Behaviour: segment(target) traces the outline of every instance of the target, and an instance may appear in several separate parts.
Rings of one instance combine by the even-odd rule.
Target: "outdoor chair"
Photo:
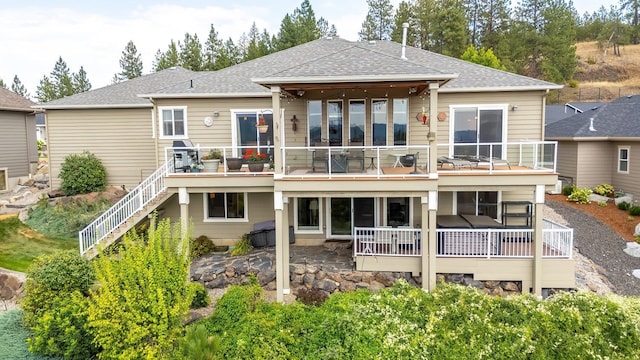
[[[450,166],[455,170],[459,170],[460,168],[467,167],[471,170],[473,163],[467,160],[462,159],[458,158],[453,158],[442,156],[438,158],[438,164],[442,169],[445,164]]]
[[[480,164],[489,164],[491,170],[494,170],[496,165],[503,166],[507,166],[511,170],[510,164],[507,160],[498,158],[479,155],[462,155],[458,157],[460,158],[475,163],[476,167]]]
[[[329,143],[325,141],[319,141],[321,142],[316,142],[313,146],[318,148],[312,150],[312,172],[316,172],[316,168],[318,164],[322,164],[323,167],[326,166],[328,159],[328,155],[329,151],[328,149]]]

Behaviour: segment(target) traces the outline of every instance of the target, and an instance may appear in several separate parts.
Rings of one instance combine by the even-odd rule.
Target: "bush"
[[[74,199],[66,203],[59,202],[53,206],[49,204],[47,199],[43,198],[37,205],[29,209],[29,216],[25,223],[34,229],[48,237],[54,238],[77,239],[79,231],[85,227],[101,214],[112,206],[110,202],[104,199],[93,202],[89,202],[82,199]]]
[[[573,88],[577,88],[579,83],[578,82],[577,80],[573,79],[572,78],[569,82],[569,87]]]
[[[163,359],[169,357],[183,332],[183,322],[193,298],[193,287],[189,286],[187,281],[190,263],[187,251],[189,235],[182,239],[179,225],[172,229],[168,218],[149,228],[147,238],[141,237],[131,230],[124,236],[124,249],[117,256],[109,257],[104,255],[95,260],[96,276],[100,287],[93,291],[89,304],[88,315],[89,326],[94,336],[94,342],[102,348],[99,358],[110,359],[114,358],[125,359]]]
[[[629,209],[629,214],[632,216],[639,216],[640,214],[640,206],[631,206]]]
[[[297,300],[306,305],[319,306],[323,304],[328,298],[328,294],[324,291],[320,289],[316,288],[312,288],[308,289],[307,288],[303,288],[298,291]]]
[[[623,201],[623,202],[618,203],[617,207],[621,210],[626,211],[631,207],[631,204],[627,202]]]
[[[574,184],[569,184],[571,185],[564,186],[562,190],[563,195],[568,196],[572,194],[577,188]]]
[[[214,251],[215,245],[206,235],[202,235],[197,238],[193,240],[190,249],[190,255],[191,259],[195,259],[208,254]]]
[[[61,180],[61,188],[66,196],[88,193],[95,191],[102,191],[106,185],[106,170],[101,161],[92,153],[86,151],[81,154],[71,154],[65,157],[64,161],[61,166],[59,177]]]
[[[571,201],[575,202],[579,204],[586,204],[590,203],[589,199],[589,195],[593,193],[591,189],[585,188],[575,190],[571,195],[569,195],[567,199]]]
[[[607,207],[607,202],[605,201],[600,201],[596,204],[598,204],[598,206],[603,207]]]
[[[615,190],[612,185],[605,183],[596,186],[593,191],[597,194],[608,197],[613,197],[615,194]]]
[[[249,234],[243,234],[241,238],[237,241],[234,248],[231,252],[232,257],[233,256],[238,256],[245,255],[249,253],[250,253],[253,248],[250,238]]]
[[[189,326],[183,339],[181,339],[179,347],[179,352],[184,359],[195,360],[212,360],[220,358],[216,355],[219,351],[220,345],[220,340],[216,337],[208,335],[206,327],[200,323],[199,325]]]
[[[591,65],[597,64],[596,63],[596,59],[594,57],[590,56],[588,56],[586,62]]]
[[[210,298],[207,290],[203,284],[199,282],[192,282],[188,284],[192,289],[194,296],[190,306],[190,308],[194,309],[201,308],[208,306],[210,302]]]

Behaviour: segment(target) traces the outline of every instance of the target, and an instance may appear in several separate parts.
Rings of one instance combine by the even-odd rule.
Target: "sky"
[[[143,61],[143,73],[151,73],[153,60],[158,49],[165,51],[171,40],[181,41],[186,33],[197,34],[203,44],[207,37],[212,23],[222,40],[231,37],[235,43],[243,33],[247,33],[254,21],[260,30],[265,29],[271,34],[277,34],[281,21],[286,13],[290,13],[301,4],[302,0],[208,0],[176,0],[172,1],[134,0],[83,1],[79,0],[0,0],[0,77],[9,88],[16,74],[34,99],[39,80],[51,73],[59,56],[66,62],[71,72],[77,72],[82,65],[94,89],[110,84],[114,74],[120,71],[119,60],[128,41],[133,41]],[[357,40],[359,31],[367,12],[366,0],[310,0],[316,18],[323,17],[336,26],[339,36],[348,40]],[[618,0],[578,0],[573,2],[579,14],[596,11],[601,5],[608,6]],[[390,0],[396,8],[400,0]]]

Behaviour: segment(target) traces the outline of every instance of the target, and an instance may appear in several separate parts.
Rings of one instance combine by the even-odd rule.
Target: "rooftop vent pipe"
[[[595,132],[596,130],[593,125],[594,118],[590,118],[590,122],[589,131]]]
[[[407,60],[406,54],[406,50],[407,30],[410,25],[406,22],[402,24],[403,31],[402,40],[402,50],[401,59],[403,60]]]

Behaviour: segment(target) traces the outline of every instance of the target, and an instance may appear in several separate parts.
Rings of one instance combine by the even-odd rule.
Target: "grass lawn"
[[[16,271],[25,272],[35,258],[41,255],[51,253],[60,250],[74,249],[78,247],[77,239],[56,239],[48,238],[38,233],[23,223],[15,216],[0,216],[0,257],[0,267]]]
[[[33,354],[28,351],[28,345],[26,341],[27,337],[30,336],[29,332],[22,324],[22,312],[18,310],[13,310],[6,312],[0,312],[0,358],[3,359],[53,359],[55,358]]]

